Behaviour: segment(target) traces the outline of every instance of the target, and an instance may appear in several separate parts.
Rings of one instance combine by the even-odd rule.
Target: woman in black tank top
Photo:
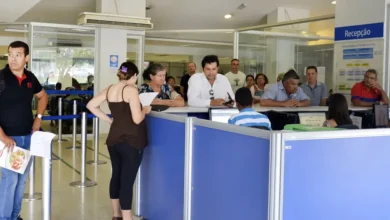
[[[138,91],[136,87],[138,68],[131,62],[126,62],[121,65],[117,75],[120,81],[119,83],[112,85],[105,89],[96,96],[88,103],[87,108],[100,119],[111,124],[110,130],[106,141],[111,159],[112,169],[112,177],[110,183],[110,196],[112,203],[114,217],[113,220],[132,220],[132,216],[131,212],[133,192],[133,185],[142,159],[143,149],[147,146],[148,142],[147,131],[145,119],[146,114],[150,113],[151,107],[142,107],[140,103]],[[100,110],[100,105],[107,100],[113,119],[110,119],[105,113]]]

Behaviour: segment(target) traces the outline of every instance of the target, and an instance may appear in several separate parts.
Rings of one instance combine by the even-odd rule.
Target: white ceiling
[[[332,0],[276,0],[272,1],[268,0],[233,0],[229,1],[223,0],[146,0],[147,5],[153,7],[147,13],[147,17],[151,17],[156,29],[226,29],[242,27],[260,24],[261,20],[269,13],[278,7],[301,8],[310,10],[313,16],[334,13],[334,5],[330,4]],[[0,0],[0,21],[13,21],[28,22],[32,21],[39,22],[58,23],[75,24],[79,13],[87,11],[94,12],[96,7],[95,0],[26,0]],[[222,17],[227,13],[231,13],[234,15],[232,19],[227,20]],[[242,3],[246,3],[247,7],[242,10],[235,9]],[[22,8],[31,8],[28,12]],[[13,13],[16,9],[21,13]],[[34,3],[38,2],[34,7]]]

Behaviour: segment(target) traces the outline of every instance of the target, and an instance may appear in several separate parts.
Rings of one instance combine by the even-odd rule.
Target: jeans
[[[1,169],[2,174],[0,184],[0,220],[17,220],[19,214],[21,210],[22,201],[24,194],[26,182],[29,174],[31,164],[31,160],[26,169],[24,174],[19,174],[15,172],[11,171],[7,169]],[[28,150],[30,149],[31,135],[27,135],[25,136],[12,136],[11,138],[15,140],[17,146],[24,149]]]

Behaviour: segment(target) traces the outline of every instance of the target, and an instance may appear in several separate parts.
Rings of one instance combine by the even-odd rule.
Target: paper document
[[[51,157],[51,144],[52,140],[56,135],[52,133],[48,132],[37,131],[32,134],[30,147],[31,155],[50,159]]]
[[[24,173],[29,162],[31,157],[30,152],[26,150],[16,146],[13,148],[13,152],[8,153],[8,148],[5,148],[5,146],[1,141],[0,144],[0,167],[16,172],[22,174]]]
[[[353,125],[355,125],[359,127],[360,130],[362,127],[362,117],[357,116],[353,116],[351,115],[350,117],[352,121]]]
[[[158,94],[157,92],[152,92],[148,93],[143,93],[139,95],[140,101],[143,107],[148,106],[150,106],[154,99]]]

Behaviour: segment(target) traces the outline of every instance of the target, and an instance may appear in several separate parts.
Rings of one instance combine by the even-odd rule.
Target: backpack
[[[2,71],[0,71],[0,97],[5,88],[5,84],[4,75]]]

